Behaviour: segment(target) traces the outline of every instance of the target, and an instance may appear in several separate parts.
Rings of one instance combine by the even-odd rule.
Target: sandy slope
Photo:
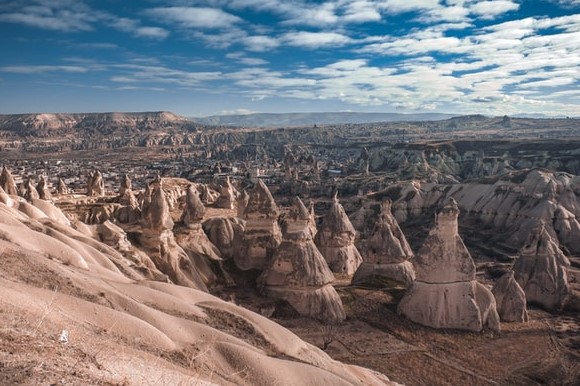
[[[337,362],[317,348],[303,341],[288,330],[259,315],[200,291],[167,283],[143,280],[138,271],[120,254],[72,229],[60,211],[48,203],[34,206],[0,193],[0,384],[51,384],[55,382],[104,384],[198,384],[363,385],[390,384],[385,376],[362,368]],[[68,330],[69,343],[58,342],[62,330]]]

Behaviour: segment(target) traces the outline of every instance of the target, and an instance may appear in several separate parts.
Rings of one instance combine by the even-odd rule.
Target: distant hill
[[[412,121],[435,121],[448,119],[458,115],[434,113],[408,114],[390,113],[367,113],[345,112],[328,112],[326,113],[261,113],[241,115],[220,115],[190,119],[196,122],[207,125],[228,126],[259,127],[284,127],[318,125],[341,124],[374,123],[379,122]]]

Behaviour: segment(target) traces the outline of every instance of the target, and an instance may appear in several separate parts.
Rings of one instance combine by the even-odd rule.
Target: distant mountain
[[[261,113],[241,115],[220,115],[197,118],[190,118],[195,122],[208,125],[225,126],[264,127],[284,127],[318,125],[367,123],[405,121],[433,121],[449,119],[458,115],[434,113],[407,114],[391,113],[367,113],[345,112],[329,112],[325,113]]]

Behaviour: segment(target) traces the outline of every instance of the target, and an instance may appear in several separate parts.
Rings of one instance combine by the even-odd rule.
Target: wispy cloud
[[[80,73],[84,73],[88,71],[87,68],[79,66],[55,65],[23,65],[21,66],[8,66],[0,67],[0,71],[3,72],[19,74],[38,74],[50,72],[57,72]]]
[[[146,14],[153,18],[160,19],[169,23],[175,23],[182,28],[190,28],[213,29],[228,28],[243,21],[241,18],[217,8],[201,7],[160,7],[147,10]]]

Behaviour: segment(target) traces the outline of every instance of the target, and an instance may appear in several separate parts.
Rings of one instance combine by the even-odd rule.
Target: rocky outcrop
[[[220,195],[216,201],[215,206],[219,208],[230,209],[235,209],[236,205],[237,195],[237,191],[233,186],[230,181],[229,176],[228,176],[223,184],[220,188]]]
[[[528,317],[525,293],[514,277],[514,272],[510,270],[506,273],[497,281],[492,289],[492,292],[496,301],[498,314],[502,322],[528,322]]]
[[[203,222],[202,226],[204,231],[210,240],[218,249],[221,255],[225,259],[233,259],[236,252],[237,245],[242,238],[245,227],[245,221],[235,217],[211,217]]]
[[[295,203],[290,213],[286,218],[283,225],[284,233],[284,239],[277,249],[272,259],[258,280],[259,285],[266,296],[287,301],[299,314],[316,318],[329,323],[336,323],[345,319],[345,313],[340,298],[331,284],[334,280],[334,276],[330,270],[325,260],[314,243],[312,238],[315,232],[312,228],[313,219],[300,199],[296,198]]]
[[[201,276],[188,255],[176,242],[172,229],[174,224],[169,211],[169,205],[166,199],[161,180],[151,183],[152,187],[151,198],[143,217],[142,222],[143,229],[139,239],[141,246],[144,250],[151,258],[158,269],[169,277],[171,281],[177,284],[207,291],[207,288]]]
[[[3,166],[2,171],[0,175],[0,187],[9,195],[14,195],[14,196],[18,195],[16,184],[13,177],[11,173],[6,167],[7,166]]]
[[[34,199],[39,199],[39,195],[37,190],[32,181],[29,177],[24,184],[25,190],[24,198],[29,201],[30,201]]]
[[[524,290],[528,303],[538,305],[550,311],[559,311],[564,307],[571,291],[568,283],[567,272],[570,262],[560,249],[556,240],[542,221],[530,234],[514,265],[515,279]]]
[[[452,328],[479,331],[486,327],[495,330],[500,330],[500,322],[492,292],[475,280],[475,263],[458,233],[457,221],[459,210],[456,201],[450,198],[436,216],[436,223],[413,260],[416,274],[416,278],[407,291],[398,306],[398,312],[417,323],[436,328]]]
[[[243,218],[244,213],[249,200],[249,196],[247,192],[248,191],[243,190],[239,195],[237,199],[237,217],[242,218]]]
[[[177,244],[186,252],[190,259],[191,264],[195,267],[196,272],[200,275],[205,285],[209,287],[218,284],[224,284],[229,285],[233,283],[229,276],[223,268],[221,255],[219,250],[209,239],[203,230],[201,222],[205,212],[205,208],[199,198],[199,194],[194,185],[190,185],[187,190],[184,209],[180,221],[175,228],[174,232]]]
[[[119,190],[119,196],[121,197],[125,196],[126,192],[128,191],[132,191],[132,183],[128,175],[124,174],[122,178]]]
[[[94,172],[90,174],[87,183],[87,196],[95,196],[100,197],[105,195],[104,182],[102,174],[99,169]]]
[[[65,181],[61,178],[59,178],[57,187],[56,191],[57,195],[64,195],[69,194],[70,190],[69,189],[66,185]]]
[[[406,285],[411,284],[415,277],[414,269],[409,259],[414,255],[406,239],[397,222],[391,212],[391,201],[387,199],[381,203],[381,211],[380,216],[371,237],[366,240],[363,252],[364,257],[363,262],[357,270],[352,280],[352,284],[358,285],[363,284],[370,284],[377,281],[383,282],[391,280]]]
[[[362,262],[362,258],[358,250],[355,245],[356,232],[336,194],[335,194],[330,208],[323,220],[321,229],[318,233],[316,239],[316,244],[333,272],[350,275],[354,274],[357,269]]]
[[[36,186],[36,189],[38,193],[40,199],[45,200],[51,200],[52,196],[49,188],[48,183],[47,177],[43,175],[44,176],[40,176],[39,181]]]
[[[243,214],[243,218],[246,222],[246,226],[234,257],[234,261],[237,267],[242,270],[257,269],[261,270],[265,268],[269,262],[274,252],[281,241],[281,232],[277,220],[278,220],[279,210],[269,190],[262,180],[259,180],[249,194],[249,199]]]

